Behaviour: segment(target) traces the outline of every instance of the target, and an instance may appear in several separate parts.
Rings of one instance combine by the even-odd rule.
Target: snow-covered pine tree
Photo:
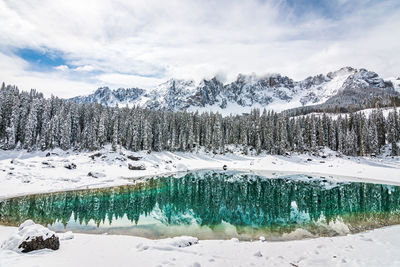
[[[71,115],[69,111],[70,110],[64,109],[62,113],[61,113],[64,120],[63,121],[61,131],[60,147],[65,150],[67,150],[70,148],[71,136]]]
[[[119,114],[118,107],[116,107],[113,112],[112,119],[113,126],[112,129],[112,150],[115,151],[117,150],[119,142],[119,119],[118,112]]]
[[[15,126],[14,119],[12,116],[10,122],[9,128],[8,126],[6,130],[7,132],[7,143],[6,147],[7,149],[11,149],[15,148],[16,143],[15,132]]]
[[[278,140],[278,154],[282,155],[286,152],[287,152],[288,139],[288,135],[287,130],[286,121],[285,117],[281,116],[280,116],[278,120],[278,129],[279,133]]]
[[[34,147],[36,138],[37,118],[37,102],[35,98],[31,103],[30,105],[29,112],[26,125],[25,127],[25,131],[24,148],[29,150],[30,152]]]
[[[99,123],[98,127],[97,140],[100,147],[103,147],[107,139],[106,138],[106,128],[105,124],[106,120],[106,114],[105,112],[101,112],[99,116]]]
[[[191,116],[189,117],[188,128],[188,149],[191,153],[193,151],[193,147],[195,142],[194,130],[194,126],[193,117]]]
[[[316,120],[314,115],[312,115],[310,119],[310,138],[310,148],[313,152],[314,151],[317,149],[317,137],[316,124]]]

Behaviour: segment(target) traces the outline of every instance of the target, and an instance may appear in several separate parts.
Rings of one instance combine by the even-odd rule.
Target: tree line
[[[362,112],[352,113],[333,117],[327,114],[292,117],[285,113],[255,109],[250,114],[223,116],[219,113],[207,112],[203,113],[182,111],[153,110],[136,107],[106,107],[99,104],[87,103],[77,103],[56,97],[46,98],[35,90],[28,92],[20,91],[14,86],[3,84],[0,90],[0,149],[14,149],[43,150],[56,148],[82,150],[97,150],[108,144],[115,150],[121,147],[134,151],[144,150],[153,151],[197,151],[202,148],[213,153],[227,153],[235,146],[242,150],[244,154],[266,152],[272,154],[283,154],[293,151],[303,153],[326,147],[347,155],[360,156],[380,153],[383,146],[390,144],[392,155],[399,155],[397,144],[400,138],[400,122],[398,113],[395,108],[385,117],[381,109],[374,110],[368,115]]]

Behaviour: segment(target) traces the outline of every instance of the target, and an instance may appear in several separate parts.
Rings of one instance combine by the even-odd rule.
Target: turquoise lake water
[[[57,231],[68,231],[98,234],[119,234],[140,236],[150,238],[162,238],[183,235],[197,236],[201,239],[225,239],[236,237],[242,240],[253,240],[263,236],[268,240],[286,240],[310,237],[343,235],[400,223],[400,187],[388,185],[352,182],[338,182],[323,178],[304,175],[293,175],[276,178],[270,178],[247,173],[215,171],[200,171],[179,175],[151,178],[135,185],[100,189],[74,191],[26,196],[0,201],[0,224],[9,225],[18,225],[26,219],[31,219]]]

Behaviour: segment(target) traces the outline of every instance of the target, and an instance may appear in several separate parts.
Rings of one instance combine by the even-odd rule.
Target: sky
[[[345,66],[370,69],[385,78],[400,76],[400,1],[396,0],[242,0],[170,0],[166,1],[146,0],[39,0],[0,0],[0,82],[17,85],[20,89],[27,90],[34,88],[49,96],[69,97],[91,93],[100,86],[153,88],[171,78],[201,80],[216,76],[223,82],[234,81],[239,73],[264,75],[277,72],[299,81],[312,75],[334,71]]]

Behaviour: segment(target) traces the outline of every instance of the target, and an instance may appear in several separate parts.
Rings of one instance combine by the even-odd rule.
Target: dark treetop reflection
[[[99,233],[103,232],[129,234],[157,238],[182,234],[190,234],[205,238],[229,238],[235,236],[244,239],[251,239],[264,234],[268,239],[299,238],[287,234],[299,228],[306,230],[307,236],[324,235],[334,235],[365,230],[387,225],[398,224],[400,220],[400,188],[395,186],[361,183],[335,183],[328,181],[299,175],[274,179],[248,174],[228,172],[203,171],[187,174],[179,178],[173,176],[149,179],[145,182],[136,185],[94,190],[74,191],[13,198],[0,202],[0,224],[16,225],[29,218],[39,223],[46,224],[57,230],[69,230]]]

